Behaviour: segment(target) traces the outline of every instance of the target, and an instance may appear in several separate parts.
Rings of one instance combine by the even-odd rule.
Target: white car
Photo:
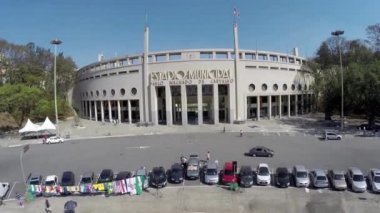
[[[4,198],[7,193],[9,190],[9,183],[4,182],[0,182],[0,199]]]
[[[63,143],[64,141],[65,140],[61,137],[57,136],[51,136],[53,137],[49,137],[46,141],[47,144],[58,143]]]
[[[347,172],[346,176],[348,181],[347,180],[348,184],[351,186],[352,191],[357,192],[365,192],[367,188],[367,186],[365,178],[361,170],[355,167],[350,167]]]
[[[58,185],[58,176],[54,175],[48,175],[45,180],[44,185],[45,190],[44,191],[44,195],[46,196],[57,195],[57,193],[56,189]]]
[[[257,176],[256,176],[258,186],[259,185],[270,185],[271,181],[271,177],[270,170],[268,164],[262,163],[260,163],[257,169]]]
[[[341,140],[342,138],[342,136],[336,133],[327,131],[324,133],[324,139],[327,140]]]
[[[369,181],[371,188],[373,192],[378,193],[380,192],[380,170],[378,169],[371,169],[369,175]]]

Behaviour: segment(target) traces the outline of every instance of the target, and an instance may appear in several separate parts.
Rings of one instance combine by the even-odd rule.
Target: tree
[[[380,23],[376,23],[378,24],[371,25],[366,28],[366,30],[368,41],[371,45],[375,51],[380,51]]]

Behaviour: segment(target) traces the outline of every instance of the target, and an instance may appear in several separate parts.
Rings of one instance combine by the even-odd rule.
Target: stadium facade
[[[78,70],[76,83],[73,92],[74,107],[78,110],[81,117],[101,122],[107,122],[118,121],[124,123],[138,123],[158,125],[187,124],[199,124],[238,123],[250,120],[271,119],[301,115],[310,112],[313,98],[310,86],[313,80],[311,73],[304,66],[306,62],[304,58],[299,57],[297,47],[292,54],[253,50],[243,50],[238,48],[238,39],[237,24],[234,24],[234,49],[202,49],[176,50],[157,52],[148,52],[149,38],[149,28],[145,27],[144,53],[140,54],[123,56],[105,60],[100,57],[98,61],[88,65]]]

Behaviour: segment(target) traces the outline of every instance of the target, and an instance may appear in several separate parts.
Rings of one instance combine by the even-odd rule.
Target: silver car
[[[308,187],[310,183],[309,175],[307,170],[306,169],[303,165],[295,165],[293,168],[293,173],[295,185],[297,187]]]
[[[325,131],[324,134],[324,139],[327,140],[341,140],[342,138],[342,136],[333,132]]]
[[[372,191],[376,193],[379,193],[380,191],[380,170],[378,169],[371,169],[369,173],[369,182],[371,186]]]
[[[217,184],[219,181],[219,176],[218,167],[216,163],[214,162],[208,162],[204,169],[204,182],[207,184]]]
[[[311,170],[310,176],[311,174],[311,181],[313,185],[314,188],[327,188],[329,185],[327,177],[325,171],[321,169],[316,169],[312,171]]]
[[[347,172],[346,177],[347,175],[347,181],[348,183],[351,187],[352,191],[357,192],[365,192],[367,188],[366,180],[365,179],[363,174],[360,169],[359,169],[355,167],[350,167]]]
[[[4,182],[0,182],[0,199],[3,199],[9,190],[10,185],[9,184],[9,183]]]
[[[329,170],[328,175],[330,182],[333,188],[333,189],[338,190],[346,190],[347,188],[347,184],[345,179],[344,172],[340,170]]]

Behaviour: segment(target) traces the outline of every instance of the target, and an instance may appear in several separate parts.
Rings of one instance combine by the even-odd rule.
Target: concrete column
[[[268,109],[268,113],[269,121],[272,117],[272,96],[269,95],[268,98],[268,104],[269,102],[268,107],[269,111]]]
[[[101,105],[100,104],[101,107],[101,121],[104,122],[104,101],[102,100],[100,101]]]
[[[97,106],[97,101],[94,101],[94,105],[95,117],[95,121],[98,121],[98,116],[97,118],[98,113]]]
[[[298,114],[298,97],[296,96],[298,96],[296,93],[295,98],[295,116],[299,115]]]
[[[156,87],[151,85],[150,87],[151,101],[151,114],[152,118],[151,122],[155,125],[158,125],[158,115],[157,102],[157,98]]]
[[[186,125],[188,124],[187,109],[187,96],[186,85],[181,85],[181,103],[182,119],[182,125]]]
[[[145,122],[144,117],[145,116],[144,111],[144,97],[143,97],[139,99],[139,110],[140,122]]]
[[[290,112],[291,104],[290,97],[292,96],[288,95],[287,100],[288,98],[288,108],[287,106],[288,112],[288,117],[290,117],[291,111]]]
[[[304,106],[305,108],[304,101],[304,96],[305,95],[301,94],[301,114],[303,115],[305,111]]]
[[[229,84],[228,86],[229,90],[229,95],[227,96],[229,104],[229,123],[232,124],[235,119],[236,121],[235,115],[236,117],[235,109],[236,105],[235,100],[236,102],[235,91],[235,86],[233,84]]]
[[[117,100],[118,115],[118,122],[121,123],[121,113],[120,100]]]
[[[109,118],[110,123],[112,120],[112,113],[111,102],[112,101],[108,100],[108,104]]]
[[[198,125],[203,124],[203,108],[202,91],[202,86],[203,85],[199,84],[197,86],[197,97],[198,113]]]
[[[90,118],[88,119],[92,120],[92,101],[89,101],[89,116]]]
[[[260,96],[257,96],[257,101],[256,99],[257,105],[257,121],[261,120],[260,119],[260,107],[261,105],[260,100]]]
[[[81,108],[80,113],[81,117],[82,117],[86,116],[84,115],[85,113],[84,114],[85,110],[85,102],[83,101],[81,101]]]
[[[219,103],[218,88],[218,84],[214,84],[213,87],[213,110],[214,124],[220,123],[219,122]]]
[[[279,98],[279,103],[278,101],[279,105],[278,107],[280,108],[278,108],[279,110],[279,117],[281,120],[282,114],[282,97],[280,94],[278,98]]]
[[[129,100],[127,101],[128,105],[128,123],[131,124],[132,124],[132,115],[131,104],[131,100]]]
[[[165,92],[166,108],[166,115],[167,125],[171,125],[173,124],[172,115],[172,100],[171,89],[169,85],[166,85],[165,88]]]

